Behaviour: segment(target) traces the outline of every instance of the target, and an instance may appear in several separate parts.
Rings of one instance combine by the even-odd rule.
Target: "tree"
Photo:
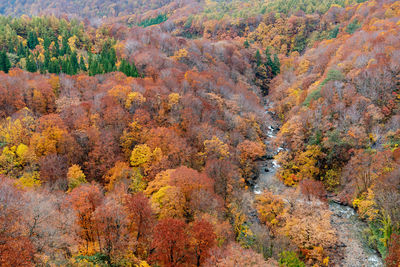
[[[122,59],[120,63],[119,70],[121,72],[125,74],[126,76],[131,77],[139,77],[139,75],[136,67],[134,63],[130,64],[126,59]]]
[[[277,54],[274,54],[273,58],[271,58],[271,54],[270,49],[268,46],[265,52],[267,60],[264,64],[270,68],[273,75],[274,76],[275,76],[280,73],[280,62],[278,57]]]
[[[272,267],[278,265],[276,261],[270,260],[267,263],[264,259],[262,255],[257,253],[251,249],[245,249],[240,246],[236,243],[231,242],[228,246],[221,248],[217,248],[213,251],[211,251],[211,255],[206,261],[204,265],[206,267],[220,267],[235,266],[268,267]]]
[[[153,261],[158,262],[164,266],[168,267],[183,266],[187,256],[185,248],[189,242],[188,237],[186,233],[186,226],[183,220],[177,219],[166,218],[160,220],[156,226],[154,230],[153,243],[154,251],[152,257]]]
[[[265,147],[262,143],[258,142],[254,142],[247,140],[246,140],[239,144],[238,149],[240,153],[239,158],[240,164],[241,166],[242,176],[246,179],[252,178],[255,175],[256,171],[256,166],[254,162],[256,159],[264,155],[265,153]]]
[[[194,221],[191,227],[191,240],[190,242],[195,254],[195,262],[196,266],[200,266],[208,258],[210,249],[215,246],[216,242],[216,236],[213,230],[212,224],[202,219],[198,221]]]
[[[34,252],[33,246],[30,241],[27,237],[22,236],[15,238],[7,238],[0,234],[0,264],[3,266],[35,266],[31,260],[33,256]]]
[[[308,179],[304,179],[306,180],[302,180],[299,184],[302,194],[308,199],[306,200],[311,201],[312,197],[314,197],[321,200],[325,200],[326,198],[326,191],[322,182]]]
[[[32,55],[31,55],[26,58],[26,70],[30,72],[36,72],[37,70],[37,66],[35,60]]]
[[[76,187],[84,183],[87,183],[85,174],[82,171],[79,165],[75,165],[74,163],[68,170],[67,176],[68,182],[68,186],[69,190],[73,190]]]
[[[286,212],[284,203],[282,199],[278,196],[273,195],[270,191],[264,191],[263,194],[256,197],[256,207],[260,220],[264,223],[270,228],[274,228],[281,225],[283,218],[283,216]]]
[[[39,43],[36,32],[32,31],[31,30],[28,34],[27,44],[29,48],[29,49],[33,50]]]
[[[162,187],[155,193],[151,196],[152,207],[160,219],[165,218],[183,218],[185,214],[186,209],[184,208],[188,207],[185,197],[180,188],[176,186],[167,185]]]
[[[205,172],[208,176],[214,180],[214,190],[216,194],[220,195],[223,199],[226,204],[227,198],[228,200],[229,195],[233,193],[235,184],[239,179],[240,174],[238,168],[234,165],[228,160],[207,160],[205,168]]]
[[[32,261],[35,252],[32,244],[28,237],[25,235],[26,229],[24,226],[24,215],[22,214],[23,198],[22,194],[13,186],[12,182],[4,177],[0,177],[0,200],[2,204],[0,207],[0,266],[34,266]]]
[[[128,163],[119,161],[115,163],[114,167],[109,170],[105,175],[105,180],[109,183],[105,187],[108,191],[112,191],[117,186],[122,183],[125,183],[129,188],[132,193],[140,192],[144,190],[147,185],[144,179],[142,174],[136,169],[130,167]]]
[[[300,267],[304,267],[306,266],[298,257],[295,252],[289,251],[283,251],[280,255],[280,257],[279,262],[280,266],[289,267],[293,266]]]
[[[154,221],[153,214],[148,198],[142,193],[140,192],[133,195],[129,195],[126,197],[124,205],[129,223],[128,228],[130,233],[135,241],[135,243],[133,251],[135,255],[143,256],[147,255],[147,251],[149,250],[150,237],[153,232]]]
[[[255,55],[255,59],[257,66],[260,66],[262,64],[260,51],[258,50],[257,50]]]
[[[243,44],[245,48],[249,48],[249,43],[247,39],[243,42],[245,43]]]
[[[76,224],[79,226],[78,235],[80,239],[81,247],[87,255],[97,251],[100,251],[102,246],[98,227],[95,216],[95,212],[97,208],[101,205],[103,200],[103,196],[102,191],[99,185],[93,184],[84,184],[80,186],[73,189],[70,193],[69,197],[73,208],[77,214],[77,219]]]
[[[8,73],[10,68],[11,68],[11,64],[7,54],[4,50],[0,52],[0,70],[6,72],[4,73]]]
[[[61,189],[66,190],[68,185],[67,176],[68,168],[65,156],[60,156],[56,154],[50,154],[46,156],[41,158],[39,162],[40,168],[40,176],[42,181],[53,187]]]
[[[385,259],[385,261],[388,267],[395,267],[399,266],[400,262],[400,235],[395,233],[393,233],[390,239],[392,239],[391,240],[388,247],[389,249],[387,256]]]
[[[99,240],[99,248],[100,252],[106,255],[112,259],[117,259],[123,257],[129,243],[128,228],[127,230],[128,222],[127,217],[122,205],[114,198],[110,197],[106,197],[102,203],[95,209],[93,216],[96,226],[95,225]]]
[[[285,216],[286,223],[282,229],[282,234],[288,235],[293,242],[300,248],[308,259],[321,263],[327,258],[326,250],[336,244],[337,240],[335,229],[332,227],[330,219],[331,213],[330,211],[326,209],[317,202],[313,202],[309,203],[306,202],[302,203],[296,203],[292,210],[292,213]]]

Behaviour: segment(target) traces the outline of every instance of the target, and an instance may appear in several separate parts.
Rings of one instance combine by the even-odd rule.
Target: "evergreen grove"
[[[131,77],[139,77],[139,74],[134,63],[129,63],[127,59],[118,59],[114,47],[114,40],[104,40],[100,53],[92,53],[92,43],[82,32],[81,25],[74,25],[74,22],[68,22],[61,20],[56,21],[58,27],[56,31],[51,23],[56,23],[49,18],[43,17],[31,22],[32,25],[24,25],[25,28],[21,29],[23,23],[18,19],[13,19],[0,17],[0,53],[0,71],[8,72],[11,67],[18,67],[31,72],[49,73],[75,75],[79,73],[87,73],[92,76],[98,74],[102,74],[116,71],[120,71]]]

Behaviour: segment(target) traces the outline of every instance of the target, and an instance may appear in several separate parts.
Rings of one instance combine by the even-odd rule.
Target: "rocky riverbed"
[[[367,226],[364,222],[360,220],[354,209],[348,206],[343,205],[337,202],[329,201],[329,208],[332,213],[331,220],[331,224],[337,233],[338,243],[336,249],[337,253],[332,259],[336,266],[355,267],[377,267],[384,266],[382,259],[378,253],[367,246],[367,243],[362,234],[362,233]],[[285,200],[285,195],[288,190],[286,186],[281,181],[277,179],[276,174],[279,166],[273,158],[282,148],[271,149],[271,144],[279,129],[274,121],[268,111],[268,105],[267,104],[266,112],[268,119],[272,122],[268,128],[266,144],[268,152],[264,160],[258,162],[259,166],[259,177],[254,181],[253,190],[254,195],[260,194],[266,189],[276,194],[281,195]]]

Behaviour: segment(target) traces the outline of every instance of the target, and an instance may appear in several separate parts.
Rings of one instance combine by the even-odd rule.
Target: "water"
[[[356,267],[360,266],[377,267],[381,267],[385,265],[377,252],[370,248],[368,246],[362,232],[368,227],[366,223],[360,220],[357,214],[353,208],[333,202],[330,202],[329,207],[332,212],[331,221],[332,226],[337,230],[338,237],[338,241],[344,245],[343,251],[345,256],[339,266],[347,266]]]
[[[338,237],[338,241],[341,245],[343,254],[342,258],[336,266],[355,267],[380,267],[384,266],[382,259],[377,252],[368,247],[361,232],[368,226],[360,220],[356,212],[353,208],[334,202],[330,202],[329,208],[332,213],[331,220],[332,226],[336,229]],[[285,148],[280,147],[271,152],[270,150],[268,159],[258,162],[259,166],[260,174],[253,187],[254,194],[259,195],[266,189],[276,194],[281,194],[285,200],[285,192],[287,187],[280,181],[276,177],[276,173],[279,168],[279,164],[272,158]],[[271,145],[278,131],[278,127],[269,126],[266,134],[267,138],[265,143],[269,149]],[[266,115],[272,115],[268,112],[269,106],[267,102],[266,109]],[[273,122],[272,118],[269,119]]]

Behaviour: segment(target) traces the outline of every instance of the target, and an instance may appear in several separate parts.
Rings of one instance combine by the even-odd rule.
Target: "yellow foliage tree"
[[[168,108],[171,109],[176,106],[177,106],[181,98],[181,96],[177,93],[171,93],[170,95],[169,93],[168,100]]]
[[[41,183],[39,172],[35,171],[31,172],[26,172],[16,181],[15,185],[18,187],[23,189],[28,188],[36,188],[40,187]]]
[[[117,85],[116,84],[113,88],[108,91],[108,95],[112,96],[113,97],[120,103],[125,103],[126,100],[127,102],[127,96],[131,94],[131,88],[127,86]]]
[[[138,121],[133,121],[133,122],[129,124],[128,129],[125,129],[121,138],[121,144],[123,151],[127,157],[129,157],[132,151],[132,149],[136,144],[140,142],[142,135],[145,131]]]
[[[146,184],[142,176],[139,171],[134,169],[130,168],[129,163],[119,161],[115,163],[115,166],[108,171],[105,176],[105,180],[108,181],[106,188],[108,191],[112,191],[118,183],[125,182],[134,193],[142,191],[146,188]]]
[[[146,144],[141,144],[135,146],[131,154],[130,160],[131,166],[138,168],[142,168],[141,169],[145,175],[148,172],[150,167],[152,163],[158,162],[162,157],[162,153],[160,148],[156,148],[152,151],[150,147]]]
[[[139,92],[132,92],[127,95],[127,98],[125,102],[125,106],[128,110],[129,109],[133,106],[138,106],[146,101],[146,98]]]
[[[207,157],[215,157],[219,159],[223,159],[228,158],[230,154],[229,151],[229,146],[223,142],[217,137],[213,136],[212,140],[208,140],[204,141],[205,153],[206,156],[207,154]]]
[[[145,191],[143,192],[147,195],[150,196],[158,191],[163,187],[169,185],[171,181],[171,173],[175,171],[174,169],[168,169],[170,170],[163,171],[157,174],[154,180],[150,182],[149,183]]]
[[[165,218],[172,218],[170,217],[182,218],[184,215],[185,202],[185,198],[183,194],[179,188],[174,186],[168,186],[161,187],[157,192],[152,195],[151,199],[152,207],[153,209],[160,219]]]
[[[283,217],[282,216],[285,212],[285,206],[283,200],[278,196],[273,195],[270,191],[264,191],[263,194],[257,196],[255,202],[258,215],[261,221],[265,223],[270,228],[278,226],[282,221]]]
[[[285,151],[279,153],[276,158],[279,164],[282,166],[278,174],[285,184],[289,186],[294,186],[300,181],[304,179],[311,179],[316,177],[320,172],[320,171],[317,165],[318,159],[322,154],[322,153],[318,145],[312,145],[308,146],[306,150],[294,156],[294,158],[290,161],[289,153]]]
[[[81,171],[81,166],[73,164],[68,170],[67,176],[68,182],[68,186],[69,190],[72,190],[80,185],[84,183],[87,183],[86,177],[82,170]]]
[[[186,59],[188,56],[188,52],[187,50],[183,48],[184,49],[181,49],[175,52],[173,57],[171,57],[178,61],[184,59]]]

